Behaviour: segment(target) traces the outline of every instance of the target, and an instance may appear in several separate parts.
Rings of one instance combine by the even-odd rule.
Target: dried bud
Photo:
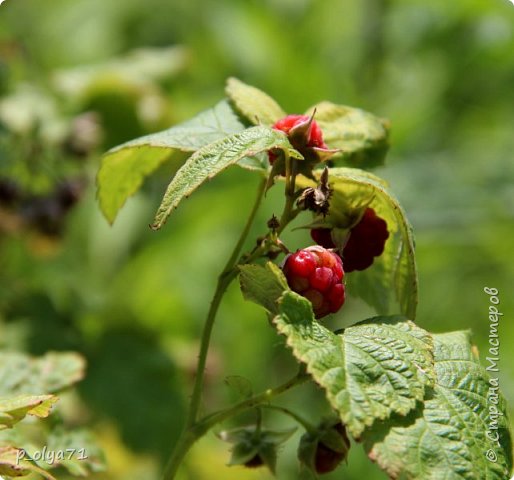
[[[297,204],[300,208],[314,212],[315,214],[324,216],[328,214],[330,205],[329,201],[332,191],[328,184],[328,174],[329,170],[326,166],[321,175],[319,185],[315,188],[309,187],[305,189],[297,200]]]
[[[255,426],[244,427],[222,432],[218,435],[221,440],[234,444],[230,461],[228,466],[239,465],[243,465],[249,468],[256,468],[262,466],[268,467],[271,472],[274,473],[276,464],[278,447],[283,443],[293,434],[296,429],[291,429],[283,431],[276,431],[266,430],[258,428]]]
[[[274,231],[278,229],[280,225],[280,223],[278,219],[275,215],[271,215],[273,216],[268,220],[267,225],[270,230]]]

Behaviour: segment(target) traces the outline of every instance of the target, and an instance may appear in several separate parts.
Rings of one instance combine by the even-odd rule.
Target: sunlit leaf
[[[0,397],[0,430],[7,428],[11,428],[28,415],[44,418],[48,416],[53,405],[59,399],[53,395],[22,395],[13,397]]]
[[[395,417],[393,422],[380,422],[363,434],[364,443],[370,457],[392,478],[404,478],[410,480],[461,480],[465,479],[506,480],[512,475],[512,442],[505,401],[495,382],[491,382],[485,370],[474,355],[467,331],[434,335],[436,383],[433,389],[427,390],[424,403],[405,418]]]
[[[252,301],[266,308],[270,312],[277,313],[277,301],[284,291],[288,288],[286,279],[279,268],[270,261],[264,266],[253,264],[244,265],[240,266],[240,283],[242,292],[246,300]]]
[[[190,120],[166,130],[130,141],[113,149],[105,154],[97,177],[98,195],[101,210],[109,222],[113,222],[118,212],[128,198],[138,191],[141,187],[144,179],[166,161],[171,160],[177,168],[182,160],[182,156],[172,154],[177,151],[188,152],[193,152],[224,137],[245,130],[243,125],[226,101],[221,101],[213,108],[205,111]]]
[[[272,125],[278,120],[287,115],[274,99],[264,92],[257,88],[246,84],[235,78],[229,78],[227,82],[226,93],[237,111],[252,124],[257,125],[261,124],[268,125]]]
[[[405,415],[416,407],[417,402],[423,399],[426,388],[433,384],[432,336],[401,316],[376,317],[346,329],[343,334],[336,335],[314,319],[310,302],[294,292],[285,291],[280,302],[280,313],[272,320],[279,332],[286,336],[288,345],[297,359],[306,365],[307,371],[325,391],[327,398],[353,436],[359,438],[363,431],[377,420],[389,418],[393,413]]]
[[[322,131],[324,140],[328,147],[341,150],[332,157],[333,160],[342,159],[350,166],[364,168],[372,167],[383,164],[385,156],[389,147],[389,125],[387,121],[361,109],[342,105],[338,105],[325,101],[310,108],[306,113],[310,116],[316,109],[315,118]]]
[[[261,152],[276,148],[286,150],[291,157],[302,158],[300,154],[292,148],[286,136],[282,133],[266,127],[257,126],[247,129],[242,132],[227,136],[196,151],[179,170],[169,185],[155,218],[152,228],[157,229],[161,228],[171,213],[185,197],[186,198],[207,180],[212,178],[243,158],[252,156]]]

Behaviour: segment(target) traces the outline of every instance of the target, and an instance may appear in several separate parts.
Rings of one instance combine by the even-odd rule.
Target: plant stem
[[[235,279],[239,271],[236,267],[242,249],[250,230],[265,192],[267,182],[264,178],[259,187],[256,199],[245,226],[237,243],[221,274],[218,278],[216,289],[209,309],[202,334],[195,381],[184,429],[178,440],[164,472],[163,480],[173,480],[178,469],[184,457],[193,444],[211,428],[215,425],[250,408],[257,406],[307,379],[306,374],[302,371],[292,379],[275,389],[271,389],[220,412],[212,414],[200,421],[197,421],[203,387],[203,383],[208,351],[215,318],[223,296],[231,282]],[[298,211],[294,211],[295,169],[295,161],[286,156],[287,169],[286,192],[286,203],[280,221],[279,234],[291,220],[296,217]],[[251,261],[264,253],[264,249],[260,246],[244,263]]]
[[[221,300],[227,288],[231,282],[237,275],[237,271],[234,267],[239,257],[242,248],[250,230],[261,202],[266,184],[266,180],[264,178],[259,186],[256,199],[245,226],[236,245],[221,274],[218,279],[216,290],[209,310],[202,335],[200,349],[197,366],[195,382],[186,423],[186,428],[191,427],[196,421],[200,404],[203,384],[206,361],[214,322]]]
[[[271,410],[275,410],[284,413],[292,418],[298,423],[304,427],[307,432],[311,432],[314,431],[314,427],[305,419],[288,408],[276,405],[268,405],[264,404],[261,408],[266,408]]]
[[[290,158],[288,154],[285,152],[286,158],[285,157],[286,173],[286,180],[285,191],[286,201],[282,215],[279,221],[280,225],[278,233],[280,233],[285,227],[296,215],[292,214],[294,205],[295,197],[295,190],[296,168],[296,160]]]
[[[302,369],[298,374],[279,386],[265,391],[224,410],[208,415],[184,431],[179,440],[170,458],[162,480],[173,480],[183,459],[193,444],[213,427],[218,424],[230,418],[271,400],[277,396],[306,381],[309,377]]]
[[[182,459],[198,436],[193,433],[192,428],[196,422],[201,401],[202,390],[208,351],[214,323],[218,309],[226,289],[237,275],[237,271],[234,267],[238,259],[261,203],[266,185],[266,179],[263,179],[259,186],[256,199],[244,228],[236,245],[222,272],[218,278],[216,289],[207,315],[202,334],[195,380],[188,413],[183,431],[168,462],[164,476],[165,480],[173,479]]]
[[[266,403],[273,399],[275,397],[306,381],[310,377],[302,371],[281,385],[273,389],[269,389],[237,404],[229,408],[208,416],[199,423],[202,427],[202,429],[208,430],[217,424],[226,420],[247,410]]]

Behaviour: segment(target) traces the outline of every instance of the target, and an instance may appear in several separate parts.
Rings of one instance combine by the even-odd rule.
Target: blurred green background
[[[434,332],[471,328],[483,358],[487,354],[488,300],[483,287],[497,287],[504,316],[501,325],[501,389],[514,406],[514,298],[511,291],[514,278],[514,7],[506,0],[471,0],[464,2],[401,0],[365,0],[356,3],[333,0],[127,0],[120,2],[101,0],[8,0],[0,8],[0,178],[13,180],[28,200],[20,206],[4,196],[0,214],[0,348],[40,354],[49,350],[77,350],[88,358],[88,375],[65,404],[70,423],[92,427],[106,453],[109,469],[90,477],[99,480],[156,479],[183,421],[194,372],[199,335],[217,276],[236,240],[250,208],[258,180],[252,173],[235,168],[206,185],[177,211],[163,230],[156,233],[147,228],[171,173],[165,167],[145,184],[144,191],[128,202],[112,228],[103,220],[95,201],[94,179],[101,152],[119,143],[187,119],[222,98],[225,79],[231,74],[270,93],[292,114],[324,99],[364,108],[392,121],[392,145],[386,166],[375,171],[389,181],[406,210],[415,232],[420,289],[417,323]],[[208,364],[205,406],[210,411],[238,398],[222,381],[227,374],[251,377],[256,391],[279,383],[294,371],[294,364],[258,307],[244,302],[236,285],[232,285],[220,311]],[[181,473],[181,479],[268,479],[268,472],[225,467],[229,448],[210,433],[192,450]],[[381,479],[385,477],[354,444],[347,464],[325,478]],[[284,396],[284,404],[300,407],[314,422],[328,412],[319,391],[307,386]],[[299,433],[288,442],[279,461],[278,479],[310,478],[298,470],[294,452]],[[267,197],[253,230],[254,237],[264,231],[265,220],[280,208],[281,192],[276,189]],[[352,298],[333,324],[358,321],[371,310]],[[74,185],[72,206],[55,210],[54,199],[63,186]],[[306,233],[286,234],[287,243],[299,248],[309,243]],[[287,427],[289,420],[267,413],[267,422]]]

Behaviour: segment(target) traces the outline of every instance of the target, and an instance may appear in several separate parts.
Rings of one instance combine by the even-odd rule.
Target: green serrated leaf
[[[85,359],[80,355],[73,352],[49,352],[40,357],[32,357],[18,352],[0,352],[0,396],[9,396],[23,394],[33,394],[34,392],[55,393],[79,381],[84,377],[85,369]]]
[[[363,110],[347,106],[334,104],[330,102],[324,101],[310,108],[305,114],[311,115],[316,110],[315,119],[322,131],[324,140],[328,147],[341,150],[332,157],[333,160],[342,159],[350,166],[364,168],[374,167],[383,164],[389,145],[389,126],[387,121]]]
[[[384,180],[370,173],[359,169],[347,168],[331,168],[329,174],[329,183],[333,189],[329,219],[333,217],[335,222],[341,221],[344,225],[349,211],[363,205],[368,205],[375,210],[376,214],[386,221],[389,233],[384,252],[380,256],[375,258],[372,266],[364,271],[355,271],[346,276],[347,292],[360,297],[376,309],[378,314],[387,315],[400,312],[411,319],[415,319],[418,297],[417,273],[414,250],[414,240],[411,226],[403,210],[395,196],[390,192]],[[297,182],[303,186],[313,186],[313,182],[300,177]],[[321,173],[315,172],[318,179]]]
[[[263,124],[264,125],[272,125],[278,120],[287,115],[274,99],[264,92],[257,88],[246,84],[235,78],[228,78],[226,88],[226,93],[237,111],[251,123],[255,125]]]
[[[27,415],[35,416],[41,418],[46,418],[49,414],[52,407],[59,399],[53,395],[22,395],[13,397],[4,397],[0,398],[0,430],[7,428],[11,428],[20,421]]]
[[[404,415],[411,411],[424,396],[425,388],[433,383],[432,336],[402,316],[377,317],[346,329],[342,335],[336,335],[314,320],[310,302],[294,292],[286,291],[280,301],[280,312],[273,320],[279,332],[285,335],[295,357],[306,365],[308,372],[319,385],[324,388],[330,404],[339,414],[341,419],[353,436],[358,439],[363,430],[377,420],[387,418],[394,413]]]
[[[97,177],[98,197],[101,209],[107,220],[112,223],[120,209],[128,198],[139,190],[145,178],[156,170],[161,165],[170,159],[177,169],[182,161],[181,155],[173,155],[176,151],[187,152],[193,152],[228,135],[241,131],[245,128],[226,100],[220,102],[214,107],[199,114],[190,120],[160,132],[144,136],[121,145],[111,150],[105,154]]]
[[[169,185],[156,215],[152,228],[157,229],[161,228],[171,213],[183,199],[187,197],[207,180],[212,178],[243,158],[252,156],[261,152],[275,148],[287,151],[291,157],[302,159],[301,154],[292,148],[286,136],[282,133],[266,127],[259,126],[250,128],[239,133],[225,137],[196,151],[178,171]]]
[[[254,264],[243,265],[239,267],[240,271],[240,284],[243,295],[246,300],[252,301],[262,306],[272,313],[277,313],[277,301],[284,291],[288,288],[287,281],[282,272],[276,265],[271,262],[267,262],[265,266]]]
[[[363,435],[365,447],[370,457],[392,478],[400,478],[408,480],[462,480],[466,479],[495,480],[506,480],[512,476],[512,441],[504,398],[496,388],[497,381],[489,379],[486,372],[473,353],[467,331],[434,335],[436,382],[434,388],[428,390],[423,404],[405,418],[394,418],[389,422],[378,423]],[[496,409],[497,416],[489,415]]]

